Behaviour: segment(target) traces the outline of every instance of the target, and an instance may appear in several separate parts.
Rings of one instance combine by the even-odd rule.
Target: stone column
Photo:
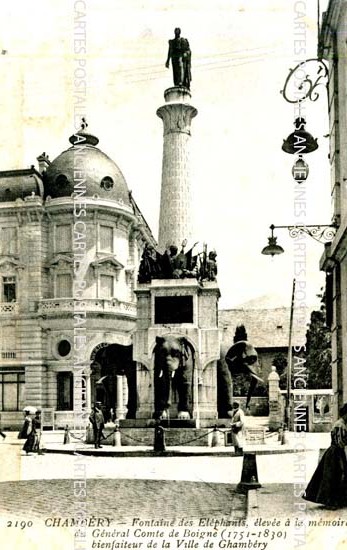
[[[196,116],[197,110],[189,104],[191,96],[190,91],[183,87],[171,87],[164,92],[166,104],[157,110],[157,115],[163,120],[164,134],[160,212],[158,245],[160,251],[164,251],[168,245],[175,245],[180,249],[183,239],[192,239],[192,209],[191,202],[189,144],[191,135],[190,128],[192,118]]]
[[[123,390],[124,392],[123,384],[123,380],[124,376],[120,375],[116,376],[117,383],[117,387],[116,392],[117,396],[116,413],[116,419],[124,419],[125,415],[124,398]]]
[[[129,399],[128,384],[127,378],[124,374],[122,377],[123,393],[123,415],[125,419],[127,412],[128,397]]]
[[[86,408],[89,413],[91,410],[91,368],[89,367],[84,370],[84,374],[86,383]]]

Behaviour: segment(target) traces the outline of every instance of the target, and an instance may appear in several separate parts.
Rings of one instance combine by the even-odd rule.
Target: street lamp
[[[279,225],[281,226],[270,225],[271,234],[268,240],[268,245],[262,249],[262,254],[272,256],[281,254],[285,251],[281,246],[277,244],[277,237],[274,236],[274,229],[287,229],[291,238],[296,238],[303,234],[306,234],[322,244],[332,242],[336,233],[337,225],[334,221],[334,223],[327,225],[322,224],[318,225]]]
[[[283,151],[290,154],[305,154],[310,153],[318,149],[317,138],[313,138],[313,137],[310,133],[306,131],[306,122],[303,117],[299,117],[295,119],[294,126],[294,131],[283,141],[282,148]]]
[[[266,255],[270,255],[272,256],[281,254],[285,251],[284,250],[281,246],[277,245],[277,237],[274,237],[273,230],[274,232],[275,226],[273,225],[270,226],[271,233],[270,237],[268,239],[268,245],[263,248],[262,250],[262,254]]]
[[[292,168],[292,174],[295,181],[300,184],[307,179],[309,171],[308,165],[304,160],[302,155],[310,153],[318,149],[317,138],[314,138],[305,128],[306,123],[305,119],[301,116],[301,104],[307,99],[315,103],[319,97],[318,88],[324,84],[327,90],[329,74],[328,68],[322,59],[316,58],[312,58],[299,63],[295,68],[290,70],[281,93],[284,99],[289,103],[296,104],[298,108],[299,114],[294,123],[294,131],[283,141],[282,150],[290,154],[297,154],[298,156]]]
[[[296,238],[304,233],[321,243],[327,243],[332,241],[336,233],[337,225],[335,222],[328,225],[284,225],[276,226],[273,224],[270,225],[271,234],[268,240],[268,245],[263,248],[262,254],[274,256],[284,253],[284,249],[279,245],[277,243],[277,237],[274,236],[274,229],[287,229],[291,238]],[[286,405],[285,410],[285,425],[289,428],[291,424],[291,387],[292,365],[292,338],[293,316],[294,307],[295,285],[295,278],[293,284],[292,296],[290,313],[289,336],[288,350],[287,373]]]

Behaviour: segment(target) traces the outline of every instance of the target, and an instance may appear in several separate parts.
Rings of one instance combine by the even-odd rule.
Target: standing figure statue
[[[174,86],[183,86],[190,90],[191,74],[191,53],[188,40],[180,36],[181,32],[181,28],[175,28],[174,33],[176,38],[169,40],[169,47],[167,60],[165,66],[169,69],[170,59],[171,59],[173,71]]]

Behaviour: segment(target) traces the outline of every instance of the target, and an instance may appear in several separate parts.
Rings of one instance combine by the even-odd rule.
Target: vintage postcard
[[[0,118],[3,136],[0,159],[0,538],[4,547],[20,549],[137,550],[344,548],[347,544],[347,392],[344,378],[346,346],[346,269],[345,101],[345,55],[347,4],[345,0],[39,0],[30,3],[4,1],[0,9]]]

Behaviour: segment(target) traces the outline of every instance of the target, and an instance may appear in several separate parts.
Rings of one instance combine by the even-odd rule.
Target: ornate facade
[[[83,130],[70,138],[72,146],[51,162],[45,154],[38,157],[38,168],[0,172],[0,293],[0,409],[3,428],[16,426],[22,422],[22,408],[29,404],[50,411],[52,425],[60,428],[72,419],[74,404],[73,378],[74,312],[74,268],[82,251],[84,275],[83,302],[86,315],[86,353],[90,363],[87,382],[87,407],[93,399],[101,400],[119,416],[134,415],[137,406],[136,377],[136,365],[132,359],[132,334],[136,319],[135,289],[138,266],[145,244],[153,246],[155,242],[150,230],[129,191],[122,173],[114,162],[97,147],[99,139]],[[82,241],[82,227],[85,237]]]

